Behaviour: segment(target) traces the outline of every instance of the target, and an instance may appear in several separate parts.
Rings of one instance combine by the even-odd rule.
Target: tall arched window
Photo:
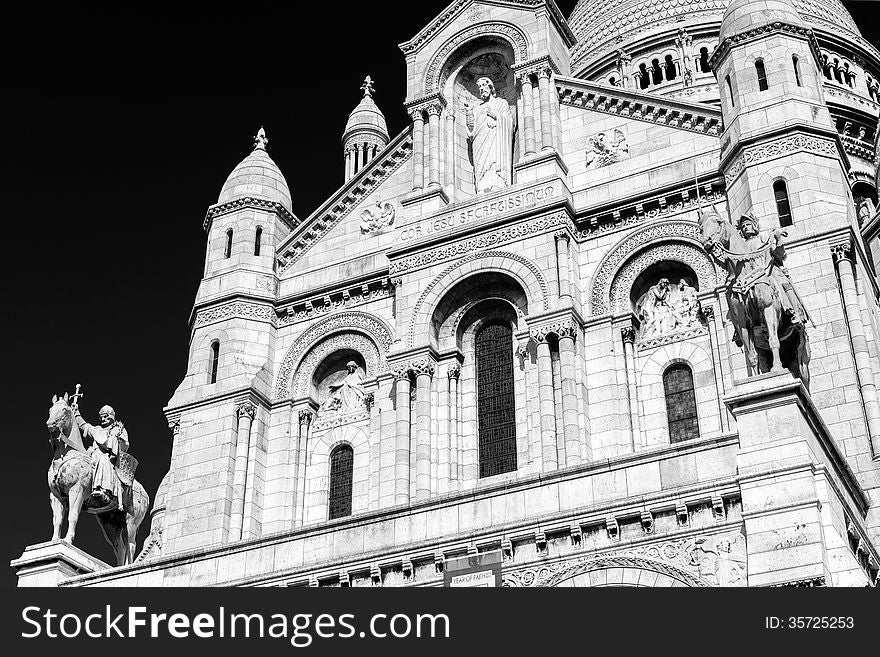
[[[766,73],[765,67],[764,63],[762,59],[755,60],[755,68],[758,82],[759,90],[761,91],[765,91],[769,88]]]
[[[785,180],[779,179],[773,183],[774,194],[779,222],[781,227],[791,226],[793,222],[792,219],[790,205]]]
[[[479,450],[480,478],[517,470],[516,449],[512,333],[510,326],[500,323],[490,323],[480,329],[475,338],[475,351],[477,386]]]
[[[665,60],[665,76],[666,80],[674,80],[677,74],[676,71],[676,67],[672,55],[666,55]]]
[[[652,78],[653,84],[661,84],[663,81],[663,73],[658,59],[654,59],[652,62]]]
[[[225,249],[224,253],[224,257],[228,259],[231,255],[233,236],[233,229],[231,228],[227,230],[226,236],[227,236]]]
[[[793,67],[795,75],[797,86],[802,86],[801,72],[800,71],[799,60],[797,56],[793,54],[792,59]]]
[[[698,62],[700,71],[706,73],[711,72],[711,68],[709,65],[709,55],[708,48],[704,47],[700,49],[700,56]]]
[[[663,378],[670,443],[675,443],[697,438],[699,437],[699,429],[692,371],[686,364],[678,363],[669,367],[664,374]]]
[[[329,513],[329,519],[339,518],[351,515],[352,503],[353,475],[353,450],[351,446],[343,444],[338,446],[331,452],[330,459]]]
[[[646,89],[650,84],[650,74],[647,69],[646,65],[643,63],[639,65],[639,84],[641,89]]]
[[[211,366],[210,383],[212,384],[216,383],[218,371],[220,348],[220,342],[215,340],[211,344]]]
[[[259,256],[261,247],[262,227],[258,226],[255,231],[254,254],[255,256]]]
[[[731,107],[735,107],[735,100],[733,91],[732,87],[732,83],[729,75],[727,75],[725,79],[731,105]]]

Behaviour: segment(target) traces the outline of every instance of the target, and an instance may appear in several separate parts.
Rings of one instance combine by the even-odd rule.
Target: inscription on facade
[[[400,242],[409,241],[453,230],[456,227],[483,220],[516,210],[534,207],[543,204],[559,195],[559,188],[557,183],[544,183],[543,184],[496,198],[491,200],[439,216],[426,221],[400,229],[398,233]]]

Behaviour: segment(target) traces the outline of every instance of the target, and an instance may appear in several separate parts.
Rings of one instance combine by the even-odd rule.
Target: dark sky
[[[49,460],[45,424],[50,398],[83,383],[82,412],[94,422],[100,405],[111,402],[129,431],[133,453],[140,462],[138,477],[152,497],[170,462],[171,435],[161,410],[185,373],[189,334],[187,320],[203,268],[205,237],[200,224],[230,171],[251,149],[253,134],[264,124],[270,140],[269,151],[289,181],[296,215],[305,217],[342,183],[341,134],[348,114],[360,98],[359,87],[366,73],[372,75],[392,137],[404,127],[405,65],[397,44],[410,38],[447,3],[407,2],[405,13],[389,2],[327,4],[327,17],[310,20],[299,3],[245,4],[248,13],[224,11],[217,3],[204,10],[188,9],[184,4],[98,7],[92,4],[54,10],[34,1],[4,8],[3,36],[5,130],[2,171],[5,298],[3,396],[7,409],[6,510],[2,517],[2,584],[15,585],[14,572],[5,565],[28,545],[52,536],[45,475]],[[77,536],[78,546],[107,561],[112,556],[92,517],[84,517]],[[849,3],[866,33],[874,2]],[[139,535],[139,546],[150,531],[147,518]],[[558,2],[566,16],[575,2]]]

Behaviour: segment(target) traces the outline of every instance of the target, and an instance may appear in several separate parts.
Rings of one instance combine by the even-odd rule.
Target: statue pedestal
[[[402,206],[408,210],[413,216],[422,217],[430,215],[440,211],[449,204],[449,199],[442,187],[434,185],[429,185],[424,189],[416,190],[407,195],[400,200]]]
[[[735,382],[735,390],[724,399],[736,420],[740,443],[737,460],[748,549],[748,586],[790,585],[801,581],[833,585],[843,563],[831,554],[838,545],[846,546],[846,522],[843,514],[831,513],[831,509],[846,509],[849,517],[862,519],[867,509],[868,500],[842,456],[811,398],[801,382],[786,372],[759,375]]]
[[[547,149],[525,157],[514,165],[515,179],[515,184],[529,183],[549,178],[559,178],[567,181],[568,170],[559,153],[554,149]]]
[[[10,566],[14,568],[19,578],[18,587],[56,587],[61,580],[77,575],[93,572],[110,568],[108,564],[96,559],[79,549],[63,541],[50,541],[26,547],[21,557],[10,562]]]

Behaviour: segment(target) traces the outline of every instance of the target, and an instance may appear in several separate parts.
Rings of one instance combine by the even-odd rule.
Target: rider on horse
[[[94,443],[90,448],[93,465],[93,487],[92,498],[105,506],[115,501],[118,509],[123,510],[123,494],[125,487],[117,471],[119,455],[128,451],[129,441],[127,432],[122,423],[116,420],[114,409],[107,404],[99,410],[100,427],[86,423],[77,408],[75,418],[82,435],[91,437]]]

